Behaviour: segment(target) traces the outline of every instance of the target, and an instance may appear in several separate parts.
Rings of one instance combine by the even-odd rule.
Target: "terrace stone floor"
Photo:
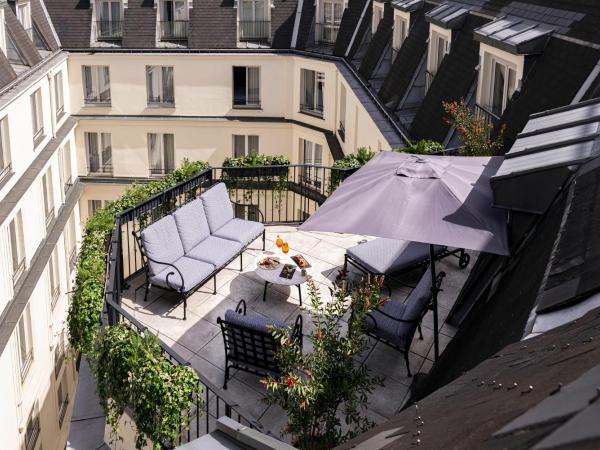
[[[262,301],[264,283],[254,272],[257,257],[261,252],[261,240],[256,240],[245,253],[243,272],[239,271],[240,263],[238,258],[217,275],[217,295],[212,295],[212,281],[188,299],[187,320],[183,321],[183,306],[177,304],[171,294],[159,289],[152,289],[147,302],[143,302],[143,289],[135,289],[143,285],[143,275],[131,280],[131,288],[123,294],[123,304],[136,318],[158,334],[165,343],[171,346],[199,372],[217,386],[222,387],[224,375],[224,345],[216,317],[223,317],[227,309],[234,309],[240,299],[245,299],[249,308],[261,314],[292,323],[298,314],[303,314],[305,336],[311,330],[307,285],[302,285],[304,307],[300,309],[297,288],[273,285],[269,286],[266,303]],[[290,243],[290,254],[302,253],[313,266],[308,272],[316,282],[325,300],[331,297],[329,289],[343,264],[345,251],[365,238],[360,236],[329,233],[302,232],[291,226],[269,226],[267,230],[267,250],[278,250],[273,243],[278,235]],[[407,398],[412,378],[407,377],[405,363],[401,353],[371,338],[369,348],[360,358],[371,370],[372,374],[384,377],[384,385],[373,392],[365,414],[378,424],[395,414]],[[278,407],[270,406],[263,401],[266,391],[256,375],[232,369],[227,394],[267,430],[278,436],[286,417]],[[469,269],[459,270],[457,258],[449,257],[435,266],[447,274],[439,294],[440,346],[441,352],[454,334],[454,329],[445,320],[476,259],[472,253]],[[433,324],[432,313],[428,312],[423,321],[424,340],[414,339],[409,357],[412,373],[427,373],[433,364]],[[410,291],[401,285],[392,283],[392,299],[404,299]],[[402,280],[415,283],[415,273]],[[310,342],[306,336],[303,349],[310,350]],[[355,272],[349,276],[357,278],[359,274]]]

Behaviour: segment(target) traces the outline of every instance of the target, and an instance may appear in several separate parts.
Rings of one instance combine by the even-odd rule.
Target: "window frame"
[[[261,73],[260,66],[232,66],[232,109],[261,109]],[[245,92],[244,97],[245,103],[236,102],[236,69],[245,69],[244,88]],[[249,82],[251,78],[250,73],[251,70],[256,70],[257,86],[251,88]],[[256,95],[252,94],[251,90],[256,90]],[[256,99],[256,102],[251,100]]]
[[[0,183],[7,176],[12,173],[12,165],[10,143],[10,139],[8,121],[8,116],[5,116],[0,119]]]
[[[384,15],[384,6],[383,2],[378,2],[380,1],[373,0],[373,3],[372,7],[373,11],[372,16],[372,24],[371,35],[375,35],[380,24],[383,19]]]
[[[250,135],[232,134],[232,157],[235,158],[249,156],[251,153],[260,154],[260,135]],[[237,148],[236,141],[237,138],[239,142],[239,138],[243,138],[243,155],[236,154],[236,149]],[[251,149],[251,139],[256,141],[256,149]]]
[[[29,414],[23,438],[24,440],[25,450],[34,450],[39,440],[41,433],[41,429],[39,413],[39,408],[37,400],[33,405]]]
[[[394,13],[393,38],[392,43],[392,49],[394,50],[394,54],[398,52],[404,43],[409,33],[410,19],[410,15],[407,17],[403,15],[400,11],[395,10]],[[396,57],[393,53],[393,59]]]
[[[48,167],[47,171],[42,175],[41,183],[42,183],[43,205],[44,217],[47,229],[55,216],[55,202],[53,188],[54,184],[53,179],[52,167]]]
[[[18,20],[21,24],[23,28],[28,35],[31,40],[32,38],[32,32],[33,22],[31,12],[31,4],[29,0],[20,0],[16,2],[15,9],[15,14]],[[25,14],[23,16],[23,10],[25,10]]]
[[[33,92],[30,96],[30,103],[32,122],[32,127],[34,148],[38,146],[41,141],[45,138],[44,131],[43,102],[41,90],[41,86]]]
[[[60,281],[60,268],[58,256],[58,250],[56,246],[52,252],[49,259],[48,264],[49,290],[51,298],[51,310],[55,310],[54,309],[60,297],[61,288]]]
[[[9,223],[8,227],[9,237],[9,242],[11,254],[11,261],[13,284],[14,287],[19,281],[27,268],[25,243],[23,227],[22,214],[21,210],[18,210],[14,217]]]
[[[84,136],[88,169],[88,173],[92,175],[96,175],[113,176],[112,153],[112,138],[111,133],[103,132],[85,132]],[[92,170],[91,150],[96,150],[98,161],[98,170]],[[90,142],[91,135],[96,135],[96,149],[91,149],[91,140]],[[109,158],[104,159],[108,153]]]
[[[30,305],[28,302],[17,324],[17,345],[19,356],[19,362],[21,383],[24,383],[34,360],[33,329],[32,330],[31,311]]]
[[[325,74],[316,70],[301,68],[300,85],[300,112],[306,114],[322,119],[324,118],[325,85]],[[307,91],[308,83],[312,84],[312,96]]]
[[[148,163],[149,173],[151,177],[156,176],[162,176],[171,172],[175,169],[175,142],[174,133],[147,133],[148,159]],[[153,167],[153,161],[155,160],[159,161],[159,167]],[[167,148],[167,142],[170,140],[172,148]],[[158,151],[158,159],[153,153],[153,151]],[[152,142],[159,144],[155,147],[152,146]],[[167,151],[172,152],[171,156],[167,155]],[[171,164],[166,164],[168,160]]]
[[[174,66],[150,65],[146,65],[146,92],[147,106],[152,107],[168,107],[172,108],[175,107],[174,78]],[[160,96],[153,98],[151,96],[151,87],[154,83],[153,82],[154,76],[158,77],[158,84],[160,87]],[[165,71],[171,71],[171,81],[170,86],[165,86]],[[170,87],[170,98],[168,91]],[[153,71],[156,69],[161,69],[158,71]]]
[[[111,106],[111,100],[110,65],[82,65],[82,80],[84,104],[92,106]],[[106,91],[102,91],[103,84],[103,80],[108,87]],[[107,98],[101,98],[104,92],[108,93]],[[91,89],[88,89],[88,82],[92,84]],[[89,69],[89,77],[85,74]],[[92,92],[90,96],[88,96],[88,91]],[[102,77],[99,75],[102,71]],[[106,76],[105,80],[101,79]]]
[[[489,66],[490,73],[486,106],[493,115],[502,116],[509,102],[517,88],[517,65],[494,55],[491,55]],[[494,111],[494,105],[496,73],[496,65],[503,67],[505,70],[504,82],[502,88],[502,100],[501,111]],[[510,72],[514,73],[514,85],[512,88],[512,92],[510,92]]]
[[[55,115],[57,123],[65,114],[64,94],[64,90],[63,71],[61,70],[56,73],[53,78],[54,89],[55,99]]]
[[[62,429],[64,422],[69,403],[69,398],[68,381],[65,373],[64,372],[60,380],[57,384],[57,398],[59,426]]]
[[[316,189],[320,189],[323,187],[324,175],[324,169],[319,170],[323,165],[323,159],[324,155],[323,150],[323,145],[317,143],[307,139],[300,138],[300,151],[299,160],[303,166],[301,171],[302,175],[302,182],[311,186]],[[317,151],[318,149],[321,157],[317,158]],[[307,161],[307,150],[310,155]]]

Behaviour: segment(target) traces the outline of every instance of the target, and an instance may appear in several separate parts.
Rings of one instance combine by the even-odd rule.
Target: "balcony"
[[[105,41],[121,40],[123,36],[123,20],[96,20],[97,39]]]
[[[488,131],[490,136],[494,135],[498,131],[498,127],[500,123],[501,117],[497,115],[492,112],[492,108],[487,106],[482,106],[476,103],[474,109],[475,117],[479,120],[481,120],[486,127]]]
[[[213,430],[215,419],[226,415],[257,429],[279,435],[283,412],[280,408],[262,402],[265,392],[259,378],[237,370],[229,380],[227,392],[220,388],[225,372],[224,346],[217,318],[224,316],[226,310],[235,308],[240,299],[245,299],[249,309],[266,316],[289,322],[300,314],[308,321],[311,309],[306,284],[301,285],[300,291],[295,287],[270,285],[264,302],[264,283],[255,272],[256,260],[261,253],[259,240],[251,244],[242,261],[238,258],[216,276],[216,294],[202,288],[188,298],[187,319],[182,321],[183,307],[168,293],[158,290],[150,292],[148,299],[144,302],[144,274],[131,232],[138,230],[141,217],[155,221],[190,199],[195,198],[215,183],[223,180],[227,184],[231,199],[255,207],[266,226],[267,251],[279,251],[274,244],[278,236],[290,243],[290,254],[301,253],[311,263],[310,273],[323,297],[327,299],[343,264],[347,249],[366,237],[331,233],[310,233],[298,231],[297,225],[314,213],[351,170],[338,170],[318,165],[300,164],[287,166],[277,166],[278,172],[274,176],[273,167],[258,167],[239,172],[217,168],[208,169],[189,180],[129,209],[117,217],[110,245],[107,270],[106,305],[109,324],[125,320],[139,330],[159,330],[165,356],[175,364],[189,364],[197,371],[204,393],[202,398],[211,398],[210,405],[202,405],[202,419],[192,425],[192,429],[182,435],[182,444]],[[373,391],[366,415],[378,424],[392,417],[409,394],[412,381],[407,375],[403,359],[397,351],[381,343],[371,342],[360,362],[365,364],[373,375],[385,377],[385,383]],[[468,270],[458,270],[458,262],[451,258],[440,261],[438,270],[447,272],[449,278],[439,296],[440,314],[440,343],[442,350],[456,331],[445,321],[468,275]],[[433,365],[433,315],[429,311],[423,321],[423,340],[414,339],[409,356],[411,371],[427,373]],[[390,282],[393,298],[407,298],[406,284],[414,284],[421,272],[406,274]],[[364,275],[350,267],[350,281],[356,281]],[[311,341],[305,336],[304,348],[310,348]],[[300,296],[306,300],[300,308]]]
[[[271,21],[238,21],[238,41],[268,41],[270,37]]]
[[[170,40],[174,41],[187,40],[188,38],[188,30],[189,20],[172,20],[170,21],[163,21],[159,22],[160,35],[160,39],[168,41]]]
[[[327,45],[331,45],[335,44],[340,26],[339,24],[323,23],[315,23],[315,39],[317,43]]]

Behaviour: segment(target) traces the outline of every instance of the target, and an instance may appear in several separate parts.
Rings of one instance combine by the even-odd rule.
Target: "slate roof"
[[[384,3],[384,15],[369,45],[365,56],[360,65],[359,72],[364,78],[368,80],[372,76],[373,72],[383,53],[386,47],[390,45],[393,29],[393,9],[389,3]]]
[[[451,29],[456,29],[461,27],[469,13],[469,8],[463,6],[462,4],[445,3],[428,12],[425,19],[429,22],[444,28]]]
[[[310,31],[314,29],[313,25],[315,21],[315,2],[309,1],[303,1],[302,11],[299,24],[296,48],[302,50],[306,48],[309,40]]]
[[[156,46],[156,27],[157,13],[155,9],[153,0],[128,0],[128,7],[124,12],[124,20],[122,44],[123,47],[144,49],[142,48],[152,48]]]
[[[273,0],[274,8],[271,9],[271,25],[272,39],[271,46],[274,48],[290,48],[297,6],[297,2],[290,0]]]
[[[498,19],[475,30],[474,38],[479,41],[509,52],[515,54],[524,54],[541,53],[553,31],[549,26],[515,17],[507,16]]]
[[[424,0],[393,0],[391,3],[394,9],[398,9],[405,12],[412,12],[422,8],[423,6]]]
[[[454,381],[406,409],[396,417],[337,448],[350,449],[362,442],[365,448],[384,448],[388,450],[413,449],[519,449],[591,449],[600,447],[600,434],[596,424],[600,423],[600,405],[598,397],[598,378],[600,374],[600,310],[596,309],[584,317],[538,337],[506,346],[492,357],[484,361]]]
[[[37,27],[43,38],[49,46],[50,50],[55,51],[59,49],[59,43],[56,38],[54,30],[42,0],[31,0],[31,13],[33,22]]]
[[[14,42],[25,61],[26,65],[33,66],[42,60],[41,56],[11,8],[7,3],[4,7],[5,24],[7,31],[10,33],[14,40]]]
[[[45,4],[51,18],[53,24],[64,48],[89,48],[90,44],[92,13],[89,0],[46,0]]]
[[[461,28],[453,31],[454,37],[450,49],[450,53],[445,56],[421,105],[410,127],[410,134],[417,139],[431,139],[443,142],[450,127],[444,122],[445,113],[442,102],[454,101],[466,97],[470,88],[476,81],[477,76],[476,67],[479,62],[479,43],[473,40],[473,30],[487,22],[487,19],[478,16],[470,15],[465,19]]]
[[[189,38],[188,47],[193,48],[207,49],[234,48],[237,46],[237,22],[236,24],[237,11],[234,7],[234,0],[194,0],[194,8],[190,11]]]
[[[334,47],[333,54],[337,56],[345,56],[346,51],[359,24],[360,17],[366,5],[371,10],[371,0],[349,0],[348,5],[343,14],[340,27]],[[369,25],[371,21],[366,21]],[[365,22],[363,18],[363,25]]]

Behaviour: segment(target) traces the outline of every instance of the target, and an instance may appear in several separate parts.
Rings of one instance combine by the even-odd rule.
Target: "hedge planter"
[[[286,164],[282,166],[272,166],[250,167],[223,167],[222,172],[231,178],[249,178],[272,177],[287,177],[289,168]]]

